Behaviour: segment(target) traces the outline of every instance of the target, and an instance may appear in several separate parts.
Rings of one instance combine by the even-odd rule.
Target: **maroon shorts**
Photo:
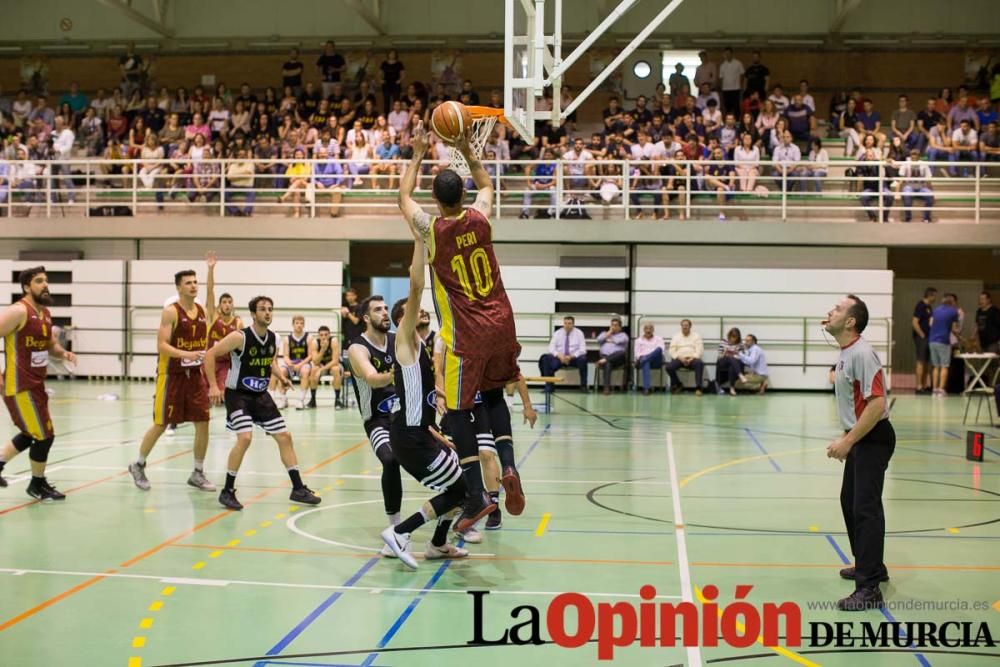
[[[217,362],[215,374],[216,384],[221,391],[224,391],[225,387],[225,382],[230,369],[230,364],[222,365]]]
[[[511,345],[494,351],[487,356],[458,356],[451,349],[446,349],[444,374],[445,378],[445,396],[448,409],[473,410],[475,403],[475,397],[477,392],[500,388],[518,379],[520,375],[518,360],[521,348],[516,341]]]
[[[12,396],[4,396],[4,402],[16,427],[23,433],[29,435],[36,440],[43,440],[54,436],[54,430],[48,407],[48,397],[43,384],[39,386],[19,392]]]
[[[154,401],[154,424],[162,425],[209,421],[209,412],[208,385],[201,367],[175,373],[162,374],[157,377],[156,390]]]

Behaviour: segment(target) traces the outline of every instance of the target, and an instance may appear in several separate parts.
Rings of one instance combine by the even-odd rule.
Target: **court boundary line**
[[[683,518],[675,459],[672,432],[667,430],[666,437],[668,467],[673,509],[673,520],[679,573],[681,581],[682,597],[685,602],[694,604],[693,590],[689,564]],[[701,651],[699,646],[686,647],[689,667],[701,667],[702,663]]]

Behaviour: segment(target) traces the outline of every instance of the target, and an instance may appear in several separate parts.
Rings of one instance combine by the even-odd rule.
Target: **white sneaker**
[[[174,437],[176,434],[176,426],[172,425],[168,425],[164,433],[165,436],[170,437]]]
[[[721,221],[725,221],[727,219],[725,214],[724,213],[720,213],[717,218]]]
[[[447,542],[439,548],[428,541],[425,557],[426,560],[451,559],[466,558],[469,554],[468,550],[456,546]]]
[[[481,532],[474,527],[469,529],[464,533],[457,533],[467,544],[478,544],[482,543],[483,539]]]
[[[282,409],[287,408],[288,404],[287,397],[285,394],[278,394],[275,398],[275,404],[278,409]]]
[[[397,556],[388,545],[384,544],[382,548],[380,553],[383,557],[396,559]],[[408,542],[405,548],[408,553],[412,553],[412,542]]]
[[[384,542],[400,561],[410,569],[413,570],[418,570],[418,564],[410,551],[410,534],[397,534],[392,525],[382,531],[381,535]]]

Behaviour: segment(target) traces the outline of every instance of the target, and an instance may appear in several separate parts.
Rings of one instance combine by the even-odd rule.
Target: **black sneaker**
[[[463,533],[473,526],[486,515],[491,513],[497,509],[497,503],[493,501],[485,491],[479,494],[467,496],[463,504],[461,516],[456,521],[453,529],[457,532]]]
[[[847,580],[856,580],[856,568],[852,566],[840,570],[839,573],[840,577]],[[879,583],[889,582],[889,576],[887,572],[884,572],[879,578]]]
[[[849,596],[837,601],[838,610],[850,612],[864,611],[881,609],[884,605],[884,599],[878,586],[870,588],[863,588],[857,589]]]
[[[225,489],[224,487],[219,496],[219,503],[231,510],[239,511],[243,509],[243,505],[237,500],[235,489]]]
[[[304,486],[296,489],[293,489],[290,495],[290,500],[301,503],[311,505],[317,505],[321,503],[321,498],[313,493],[308,487]]]
[[[44,502],[49,501],[64,501],[67,497],[54,487],[43,477],[38,482],[34,477],[27,487],[27,494],[32,497]]]
[[[485,530],[499,530],[502,525],[502,511],[498,508],[489,514],[485,526]]]
[[[8,482],[4,479],[2,475],[0,475],[0,488],[5,488],[8,486]]]
[[[312,399],[307,403],[306,407],[312,409],[313,409],[317,408],[317,404],[315,400],[316,399]]]

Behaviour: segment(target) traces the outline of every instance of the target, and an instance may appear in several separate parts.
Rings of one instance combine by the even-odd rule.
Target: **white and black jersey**
[[[308,349],[309,347],[309,334],[304,332],[301,338],[295,338],[294,334],[289,333],[287,337],[287,348],[289,360],[294,362],[306,359],[309,355]]]
[[[267,391],[271,373],[272,363],[276,353],[277,339],[273,332],[268,331],[263,338],[258,336],[251,326],[240,331],[243,336],[243,346],[231,352],[231,366],[226,379],[225,403],[227,411],[227,429],[237,433],[252,432],[254,424],[269,434],[275,434],[288,431],[285,423],[271,396]]]
[[[435,383],[435,378],[431,356],[427,354],[423,343],[421,342],[416,362],[409,366],[403,366],[397,360],[394,367],[396,392],[398,399],[398,412],[393,415],[393,420],[403,420],[403,424],[408,427],[419,427],[436,426]]]
[[[388,419],[393,411],[397,400],[395,388],[392,384],[383,387],[373,388],[364,380],[363,375],[351,369],[355,394],[362,419],[366,425],[374,419]],[[390,372],[393,367],[395,348],[395,333],[387,333],[385,348],[380,348],[373,343],[363,334],[351,341],[351,346],[359,345],[366,349],[369,355],[371,364],[378,373]]]

